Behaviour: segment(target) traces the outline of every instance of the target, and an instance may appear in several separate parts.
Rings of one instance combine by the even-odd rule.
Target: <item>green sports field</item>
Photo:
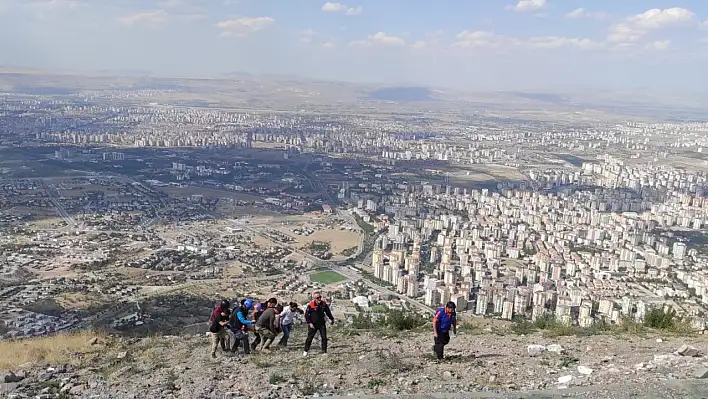
[[[310,275],[310,281],[317,282],[323,284],[331,284],[339,282],[346,280],[346,277],[336,272],[332,271],[325,271]]]

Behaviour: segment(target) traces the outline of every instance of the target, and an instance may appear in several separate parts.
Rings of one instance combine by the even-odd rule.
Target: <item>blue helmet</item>
[[[253,308],[253,301],[250,299],[246,299],[243,304],[247,310]]]

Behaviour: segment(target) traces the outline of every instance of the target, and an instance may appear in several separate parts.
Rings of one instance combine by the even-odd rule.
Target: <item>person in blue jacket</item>
[[[444,347],[450,342],[450,328],[456,335],[456,304],[450,300],[444,308],[439,308],[436,312],[433,320],[434,346],[434,351],[437,359],[442,360],[444,357]]]
[[[243,299],[241,302],[239,307],[232,312],[232,316],[229,322],[229,328],[234,336],[233,344],[230,352],[236,353],[239,347],[243,346],[245,355],[250,354],[249,336],[248,331],[252,329],[255,321],[247,319],[253,307],[253,301],[249,299]]]

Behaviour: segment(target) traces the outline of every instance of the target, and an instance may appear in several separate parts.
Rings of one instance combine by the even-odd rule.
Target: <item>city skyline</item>
[[[3,0],[0,4],[1,65],[85,71],[110,70],[137,70],[164,76],[214,76],[237,72],[301,76],[320,79],[398,84],[402,83],[480,89],[534,89],[567,86],[612,89],[646,88],[651,90],[698,91],[705,89],[701,65],[708,48],[708,10],[705,4],[688,0],[614,4],[610,2],[536,0],[481,2],[452,1],[444,8],[428,2],[374,1],[325,2],[233,1],[210,2],[201,0],[117,1],[109,5],[70,0],[32,1]]]

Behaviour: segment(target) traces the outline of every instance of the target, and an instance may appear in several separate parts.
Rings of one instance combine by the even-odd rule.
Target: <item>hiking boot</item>
[[[212,353],[211,356],[212,358],[216,358],[216,353]]]

